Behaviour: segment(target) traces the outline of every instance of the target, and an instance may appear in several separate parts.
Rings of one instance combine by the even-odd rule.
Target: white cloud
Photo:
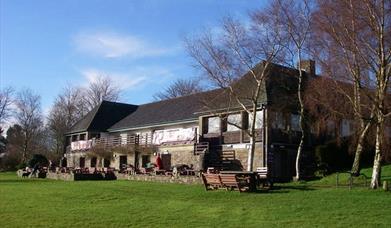
[[[84,77],[86,81],[86,84],[97,81],[99,77],[107,77],[111,79],[113,81],[114,85],[118,87],[123,90],[131,89],[137,86],[145,81],[147,79],[143,76],[139,76],[123,73],[113,72],[109,72],[91,68],[89,69],[83,70],[81,73]]]
[[[151,57],[160,56],[173,53],[178,48],[164,48],[158,47],[141,38],[132,35],[128,35],[109,32],[82,32],[73,37],[73,41],[78,51],[92,55],[99,56],[107,58],[117,58],[127,56],[127,57],[136,58]]]

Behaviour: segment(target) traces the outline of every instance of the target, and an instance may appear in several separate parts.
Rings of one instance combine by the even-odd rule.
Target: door
[[[162,164],[162,169],[166,170],[170,170],[171,168],[171,154],[161,154]]]
[[[119,166],[119,170],[124,170],[122,169],[126,168],[127,164],[127,156],[121,156],[119,157],[120,159]]]
[[[84,168],[85,166],[85,157],[81,157],[80,156],[79,163],[80,168]]]
[[[97,157],[93,157],[91,158],[90,167],[96,167],[97,161]]]

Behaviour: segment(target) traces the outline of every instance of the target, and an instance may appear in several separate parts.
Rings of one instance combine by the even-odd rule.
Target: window
[[[282,130],[286,129],[286,120],[283,113],[281,112],[274,112],[273,115],[274,119],[273,117],[272,127],[275,129],[282,129]]]
[[[85,140],[86,136],[86,134],[80,134],[80,140]]]
[[[327,135],[330,136],[335,137],[335,131],[336,127],[334,126],[336,126],[334,121],[330,120],[327,120]]]
[[[241,126],[241,114],[232,114],[227,117],[227,131],[230,132],[234,131],[238,131],[241,129],[236,126]]]
[[[104,161],[104,167],[106,168],[110,167],[110,160],[105,158]]]
[[[220,118],[218,117],[212,117],[208,118],[208,133],[220,133]]]
[[[72,135],[72,142],[74,142],[78,140],[77,137],[78,139],[77,135]]]
[[[147,167],[147,166],[150,162],[150,155],[142,155],[142,167],[145,167],[143,168]]]
[[[263,126],[263,110],[260,110],[256,112],[256,116],[255,129],[261,129]],[[249,128],[251,128],[252,124],[253,116],[251,113],[249,116]]]
[[[290,120],[291,130],[294,131],[301,131],[300,124],[300,115],[296,114],[291,114],[291,122]]]
[[[350,136],[352,133],[353,128],[353,124],[351,120],[342,119],[341,124],[341,136],[344,137]]]

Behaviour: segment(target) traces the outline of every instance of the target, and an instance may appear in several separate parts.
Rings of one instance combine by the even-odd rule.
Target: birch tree
[[[272,16],[279,18],[280,24],[270,25],[271,26],[280,26],[282,30],[286,33],[287,41],[287,45],[284,47],[287,49],[286,53],[292,57],[291,66],[298,69],[298,73],[297,77],[298,81],[297,91],[297,95],[299,103],[299,117],[301,136],[300,141],[298,146],[295,164],[296,173],[295,180],[301,180],[301,170],[300,166],[306,134],[306,122],[304,102],[304,89],[305,81],[302,63],[303,56],[305,56],[312,29],[312,9],[309,1],[305,0],[298,1],[294,0],[277,0],[272,3],[272,7],[275,8],[277,13]]]
[[[283,43],[283,37],[280,36],[281,32],[278,26],[268,27],[276,18],[270,17],[271,9],[264,13],[251,14],[251,26],[246,26],[231,17],[225,18],[221,26],[221,32],[217,33],[210,30],[206,30],[200,35],[186,40],[186,45],[188,52],[195,62],[197,67],[203,72],[207,80],[217,87],[222,89],[227,95],[227,100],[231,100],[230,105],[224,109],[224,114],[238,108],[248,114],[250,121],[249,128],[232,123],[227,123],[233,125],[244,131],[250,138],[250,146],[248,150],[247,171],[253,170],[253,164],[257,132],[255,126],[257,111],[261,108],[259,101],[262,92],[262,86],[273,62],[277,62],[282,53]],[[239,92],[235,86],[235,82],[247,72],[254,87],[247,88],[248,96],[244,96]],[[212,112],[216,115],[223,112]]]
[[[355,159],[352,169],[353,174],[359,172],[359,162],[363,147],[363,141],[366,136],[372,122],[376,128],[375,153],[371,185],[372,188],[377,188],[380,180],[381,159],[386,149],[383,145],[385,119],[390,116],[389,109],[384,103],[389,91],[390,67],[391,50],[390,49],[391,20],[390,15],[391,2],[384,0],[371,0],[355,1],[351,0],[329,1],[319,1],[319,10],[316,14],[319,19],[317,19],[318,29],[322,31],[320,40],[323,40],[321,48],[325,47],[333,52],[323,53],[325,56],[329,54],[336,54],[335,56],[339,57],[349,76],[354,87],[354,92],[352,96],[346,96],[352,106],[355,118],[359,123],[358,133],[359,137],[355,154]],[[365,90],[369,91],[369,97],[370,103],[369,108],[363,109],[362,95]]]
[[[352,116],[355,121],[357,137],[354,160],[351,172],[356,175],[360,173],[360,161],[364,146],[364,142],[369,130],[373,123],[375,106],[373,102],[366,102],[369,100],[374,100],[373,94],[367,92],[372,85],[373,79],[368,75],[371,70],[368,65],[366,60],[368,57],[363,52],[367,48],[364,42],[369,28],[361,21],[360,16],[366,14],[366,9],[362,3],[349,0],[342,1],[319,1],[319,9],[314,16],[315,26],[314,47],[317,51],[318,61],[322,67],[323,73],[335,82],[333,87],[337,92],[345,97],[353,112]],[[347,90],[346,83],[352,86],[353,90]]]
[[[369,32],[370,38],[366,37],[364,44],[368,47],[365,54],[368,56],[365,60],[376,78],[376,95],[375,99],[376,115],[376,137],[375,154],[370,188],[374,189],[379,188],[382,157],[387,149],[383,147],[384,131],[384,126],[386,119],[391,116],[391,112],[390,108],[386,106],[386,100],[389,95],[389,86],[391,74],[391,1],[381,0],[376,1],[372,0],[364,0],[366,11],[363,18],[363,23],[369,27]]]

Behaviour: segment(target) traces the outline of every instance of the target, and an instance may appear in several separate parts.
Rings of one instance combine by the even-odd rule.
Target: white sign
[[[71,149],[72,151],[77,150],[86,150],[91,148],[92,146],[92,140],[83,140],[79,141],[71,142]]]
[[[163,143],[170,142],[178,142],[178,141],[182,142],[189,141],[193,141],[195,137],[196,132],[196,128],[194,127],[192,128],[177,128],[173,129],[157,130],[153,133],[153,139],[152,143],[156,145],[159,145]]]

